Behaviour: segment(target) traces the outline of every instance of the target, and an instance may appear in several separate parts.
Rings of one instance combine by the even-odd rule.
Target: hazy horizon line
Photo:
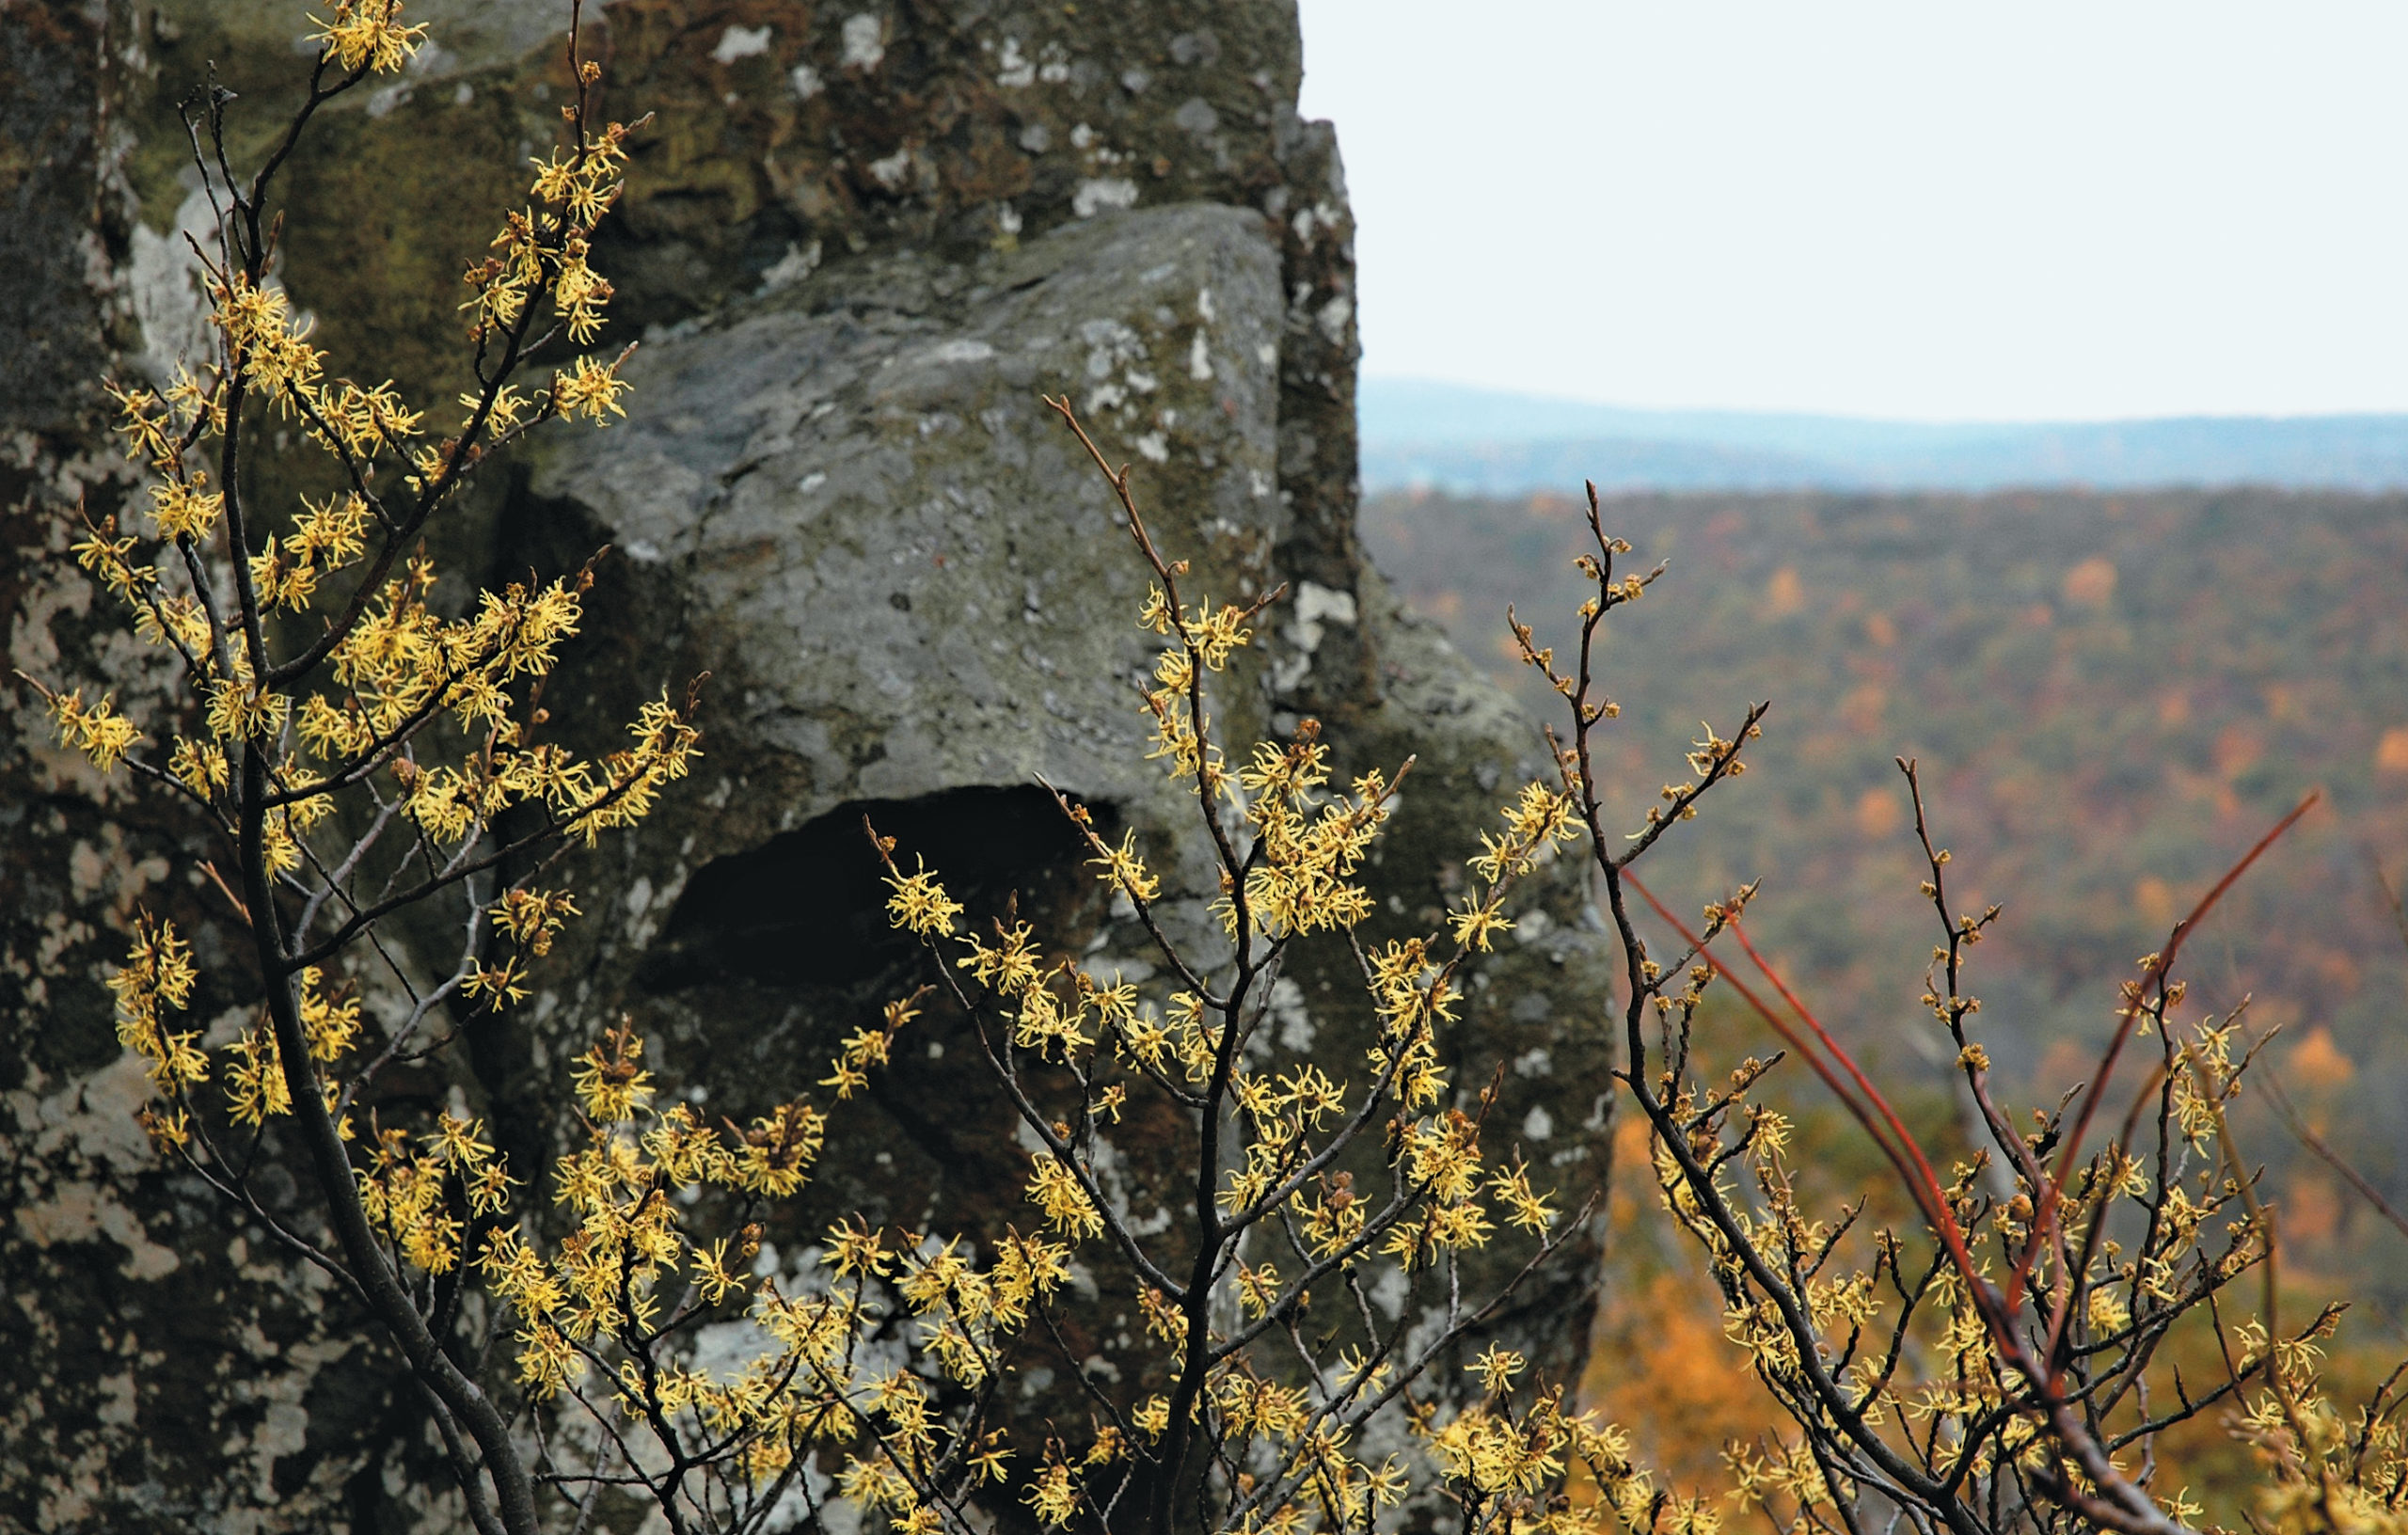
[[[1649,404],[1548,393],[1414,374],[1365,373],[1358,374],[1358,390],[1370,387],[1404,387],[1483,396],[1494,402],[1576,408],[1632,416],[1768,418],[1869,425],[1940,428],[2038,428],[2067,426],[2092,427],[2192,421],[2279,421],[2408,420],[2408,408],[2380,408],[2228,411],[2207,409],[2090,416],[2073,414],[2016,417],[1925,417],[1799,406]]]

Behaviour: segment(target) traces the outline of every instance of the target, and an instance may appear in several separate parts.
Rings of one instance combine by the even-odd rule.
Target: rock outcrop
[[[1330,127],[1298,121],[1295,16],[1279,0],[1102,7],[620,0],[596,15],[615,108],[653,111],[602,266],[621,288],[621,326],[642,331],[628,421],[601,435],[580,427],[485,473],[444,552],[486,573],[567,568],[608,544],[584,641],[547,699],[562,720],[603,720],[706,670],[706,761],[638,834],[609,841],[578,870],[586,910],[512,1022],[472,1031],[467,1056],[404,1084],[403,1096],[477,1103],[524,1167],[548,1163],[563,1058],[623,1012],[657,1041],[670,1085],[732,1114],[812,1087],[837,1037],[915,975],[916,958],[882,933],[861,822],[865,814],[990,909],[1010,896],[1096,968],[1150,975],[1141,937],[1096,894],[1037,778],[1139,833],[1176,889],[1210,894],[1186,805],[1143,754],[1135,691],[1148,653],[1131,621],[1146,583],[1104,486],[1039,395],[1067,395],[1134,481],[1163,544],[1195,562],[1197,589],[1239,599],[1288,583],[1223,721],[1233,741],[1322,719],[1344,769],[1418,757],[1373,881],[1387,932],[1433,926],[1495,806],[1544,755],[1533,728],[1391,600],[1354,542],[1352,233]],[[30,692],[0,703],[0,978],[5,1310],[0,1310],[0,1523],[52,1529],[406,1528],[446,1521],[439,1474],[407,1400],[340,1300],[152,1158],[128,1117],[142,1074],[115,1046],[103,978],[136,904],[175,914],[212,969],[196,1014],[230,1028],[244,1004],[187,817],[52,749]],[[0,224],[0,476],[11,666],[154,701],[161,682],[64,554],[69,509],[122,499],[90,377],[157,367],[196,334],[176,230],[196,219],[171,105],[211,60],[265,122],[290,91],[297,9],[183,0],[154,7],[0,8],[0,165],[18,215]],[[563,68],[548,7],[420,6],[437,36],[409,74],[336,115],[293,176],[284,279],[337,356],[433,399],[454,388],[452,289],[556,106]],[[1493,1123],[1576,1197],[1606,1172],[1605,979],[1575,880],[1531,889],[1516,940],[1482,972],[1450,1052],[1504,1074]],[[787,1264],[835,1212],[981,1230],[1013,1218],[1023,1161],[963,1028],[934,1015],[835,1137],[799,1218],[769,1235]],[[1279,987],[1277,1044],[1354,1069],[1368,1025],[1339,954],[1306,947]],[[1577,1367],[1593,1247],[1542,1276],[1513,1325],[1544,1364]],[[1147,1211],[1177,1133],[1137,1118],[1118,1146],[1125,1197]],[[1107,1379],[1127,1338],[1107,1280],[1072,1351]],[[1171,907],[1183,939],[1212,944],[1200,897]],[[266,491],[307,483],[298,454],[262,466]]]

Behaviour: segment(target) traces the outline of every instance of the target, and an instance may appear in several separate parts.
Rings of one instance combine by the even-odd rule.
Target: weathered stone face
[[[743,719],[743,743],[788,759],[775,818],[787,825],[841,799],[922,793],[967,768],[994,783],[1024,783],[1040,771],[1071,792],[1117,799],[1164,798],[1131,704],[1150,660],[1129,621],[1149,584],[1105,484],[1043,397],[1069,398],[1116,459],[1133,463],[1142,503],[1159,509],[1198,590],[1243,601],[1276,583],[1272,564],[1289,519],[1276,492],[1279,261],[1259,214],[1221,205],[1100,215],[962,269],[911,256],[856,262],[645,348],[628,373],[647,402],[626,430],[553,444],[531,479],[533,501],[574,503],[637,570],[632,579],[672,591],[716,680],[717,714]]]
[[[636,704],[705,671],[705,760],[648,824],[576,864],[583,909],[526,1008],[396,1089],[400,1108],[459,1095],[486,1112],[521,1168],[545,1167],[561,1133],[564,1059],[625,1011],[656,1041],[669,1086],[737,1116],[814,1087],[839,1036],[928,973],[882,929],[862,816],[929,858],[989,915],[1012,903],[1091,967],[1155,984],[1145,935],[1101,896],[1036,778],[1137,833],[1170,884],[1173,934],[1208,956],[1216,944],[1195,807],[1149,762],[1135,693],[1152,649],[1132,622],[1147,581],[1101,480],[1039,395],[1067,395],[1133,484],[1164,552],[1194,561],[1189,595],[1241,600],[1289,584],[1219,704],[1231,746],[1320,717],[1345,773],[1418,756],[1372,877],[1381,938],[1433,928],[1496,806],[1545,758],[1535,732],[1433,635],[1402,617],[1354,544],[1352,236],[1330,129],[1295,119],[1295,18],[1287,4],[903,7],[619,0],[594,17],[614,111],[653,110],[601,267],[621,288],[619,332],[642,334],[628,421],[492,467],[440,544],[452,562],[502,578],[571,568],[608,543],[580,648],[546,696],[565,729],[597,746]],[[0,973],[10,990],[0,1058],[10,1307],[0,1310],[0,1520],[43,1528],[435,1527],[456,1516],[409,1398],[347,1304],[151,1156],[128,1119],[140,1074],[113,1041],[102,978],[138,902],[193,932],[208,978],[195,1016],[230,1031],[250,996],[197,862],[211,850],[180,808],[94,775],[48,745],[32,694],[17,694],[0,739]],[[211,58],[265,123],[295,77],[297,10],[179,0],[157,8],[0,13],[0,69],[37,57],[40,90],[0,95],[0,174],[19,163],[22,261],[0,276],[0,358],[37,358],[0,388],[10,665],[150,704],[165,680],[62,554],[76,498],[103,512],[126,494],[81,374],[103,358],[151,369],[196,333],[174,230],[194,217],[167,107]],[[566,78],[548,7],[426,5],[438,42],[403,80],[338,111],[294,167],[283,276],[341,366],[437,400],[457,389],[456,278],[549,132]],[[933,1007],[866,1098],[843,1107],[819,1178],[771,1242],[787,1265],[836,1214],[980,1232],[1018,1220],[1026,1161],[965,1021]],[[1533,886],[1515,940],[1481,972],[1449,1050],[1466,1091],[1503,1067],[1491,1153],[1521,1148],[1574,1202],[1605,1173],[1603,979],[1576,878]],[[1304,943],[1278,987],[1268,1044],[1361,1081],[1367,1009],[1341,949]],[[1140,1109],[1117,1131],[1115,1176],[1141,1226],[1170,1221],[1180,1126]],[[1510,1327],[1553,1370],[1577,1361],[1592,1248],[1535,1285]],[[1128,1350],[1128,1290],[1102,1274],[1069,1340],[1081,1367]],[[259,496],[314,483],[300,458],[268,455]],[[1068,1361],[1054,1361],[1030,1412],[1074,1408]],[[272,1207],[307,1222],[306,1188],[271,1179]]]

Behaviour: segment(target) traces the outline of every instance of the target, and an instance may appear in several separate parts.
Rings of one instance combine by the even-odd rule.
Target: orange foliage
[[[2328,1091],[2346,1084],[2355,1073],[2355,1063],[2338,1048],[2329,1028],[2320,1023],[2288,1052],[2285,1075],[2292,1083],[2312,1091]]]
[[[2170,884],[2161,877],[2149,874],[2135,881],[2133,889],[2133,904],[2136,910],[2152,925],[2162,926],[2169,925],[2178,913],[2176,895]]]
[[[1858,833],[1868,841],[1884,838],[1898,829],[1904,820],[1904,808],[1897,794],[1888,788],[1868,788],[1858,799],[1854,808],[1854,819]]]
[[[1770,617],[1782,617],[1796,612],[1803,608],[1806,599],[1803,583],[1796,567],[1784,566],[1775,572],[1766,584],[1765,598],[1765,613]]]
[[[2408,727],[2394,727],[2384,732],[2381,737],[2375,756],[2376,766],[2379,771],[2408,773]]]
[[[1720,1298],[1700,1251],[1672,1232],[1648,1181],[1649,1140],[1644,1122],[1633,1116],[1616,1124],[1614,1164],[1624,1175],[1615,1179],[1609,1208],[1609,1269],[1580,1394],[1583,1403],[1629,1427],[1641,1457],[1658,1465],[1675,1486],[1719,1485],[1724,1474],[1722,1448],[1733,1440],[1751,1441],[1787,1423],[1746,1366],[1746,1355],[1724,1337]]]
[[[2068,603],[2096,608],[2104,608],[2113,597],[2117,582],[2116,566],[2105,557],[2094,556],[2076,564],[2067,571],[2062,582],[2062,593]]]
[[[1582,1388],[1583,1400],[1631,1430],[1641,1457],[1658,1465],[1676,1486],[1713,1485],[1722,1479],[1724,1444],[1771,1435],[1787,1423],[1746,1366],[1744,1354],[1724,1337],[1717,1290],[1703,1266],[1686,1251],[1664,1268],[1644,1277],[1623,1276],[1609,1286]]]

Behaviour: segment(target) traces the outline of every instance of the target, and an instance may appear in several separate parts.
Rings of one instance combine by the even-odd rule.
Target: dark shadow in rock
[[[656,995],[737,979],[775,986],[853,986],[913,960],[918,944],[887,926],[882,871],[864,832],[864,818],[895,842],[895,860],[909,871],[923,858],[974,916],[997,909],[1008,893],[1058,883],[1086,852],[1084,841],[1046,789],[1034,785],[962,787],[906,800],[852,800],[747,851],[713,860],[692,874],[637,978]],[[1118,819],[1109,805],[1089,806],[1100,832],[1111,832]]]

